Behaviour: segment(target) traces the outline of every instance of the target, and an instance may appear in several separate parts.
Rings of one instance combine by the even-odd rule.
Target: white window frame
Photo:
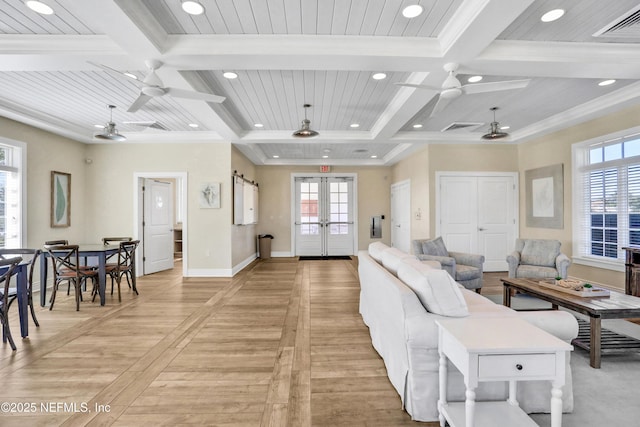
[[[572,212],[573,254],[572,258],[574,263],[621,272],[625,272],[624,252],[621,248],[628,244],[628,222],[625,215],[618,215],[618,258],[610,258],[590,255],[590,226],[586,225],[590,223],[590,204],[586,194],[585,174],[593,170],[598,170],[636,164],[640,164],[640,156],[625,158],[618,160],[605,161],[595,164],[589,164],[589,150],[595,147],[617,144],[625,141],[640,138],[640,126],[595,138],[572,145]],[[618,207],[623,210],[626,205],[626,197],[624,205]],[[626,187],[626,176],[623,183]]]
[[[14,172],[18,173],[19,186],[18,193],[18,208],[19,210],[18,215],[20,223],[18,229],[19,230],[18,243],[18,247],[24,247],[27,240],[26,205],[27,196],[26,193],[26,160],[27,156],[26,151],[26,144],[22,142],[2,137],[0,137],[0,145],[11,147],[11,155],[10,164],[6,165],[0,165],[0,171],[10,172]]]

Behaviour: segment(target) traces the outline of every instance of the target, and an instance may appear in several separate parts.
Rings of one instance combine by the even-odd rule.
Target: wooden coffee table
[[[503,278],[503,305],[510,307],[512,291],[517,291],[532,295],[540,299],[551,303],[554,310],[560,306],[590,317],[590,333],[589,340],[574,340],[572,344],[590,351],[590,365],[594,368],[600,368],[603,348],[601,319],[610,319],[635,318],[640,317],[640,298],[613,291],[611,291],[609,297],[580,297],[538,285],[538,280],[531,279]],[[636,340],[629,339],[615,343],[615,350],[638,348],[640,343]],[[608,350],[605,344],[603,349]]]

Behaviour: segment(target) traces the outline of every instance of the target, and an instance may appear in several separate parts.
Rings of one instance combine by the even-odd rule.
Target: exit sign
[[[324,165],[320,166],[320,172],[325,173],[331,172],[330,171],[330,166],[328,165]]]

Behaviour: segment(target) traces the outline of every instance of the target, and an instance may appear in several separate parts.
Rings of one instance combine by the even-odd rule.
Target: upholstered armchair
[[[561,242],[557,240],[541,239],[516,239],[515,250],[506,258],[509,268],[509,278],[555,278],[557,277],[566,278],[568,268],[571,264],[570,258],[566,255],[560,252]]]
[[[482,286],[484,256],[475,254],[448,251],[441,237],[433,239],[412,240],[413,254],[421,260],[428,260],[440,262],[442,269],[446,270],[456,281],[468,289],[474,290],[479,293]]]

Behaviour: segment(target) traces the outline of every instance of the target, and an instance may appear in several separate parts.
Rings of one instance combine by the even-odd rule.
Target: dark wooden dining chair
[[[53,261],[54,266],[53,270],[54,274],[54,280],[49,308],[51,311],[54,305],[58,287],[60,283],[67,281],[69,285],[73,284],[75,290],[76,310],[78,312],[82,295],[82,286],[87,279],[92,279],[94,290],[98,281],[98,271],[92,268],[81,266],[79,262],[79,245],[53,245],[51,246],[45,246],[45,250]]]
[[[27,281],[27,292],[28,304],[34,324],[39,328],[39,323],[36,317],[33,302],[33,275],[37,261],[42,251],[39,249],[15,248],[17,249],[0,249],[0,259],[7,259],[13,256],[22,256],[24,259],[29,258],[29,263]],[[17,286],[9,288],[9,300],[8,304],[9,308],[13,302],[17,299],[18,293]]]
[[[135,278],[133,278],[135,258],[135,252],[140,242],[138,239],[134,241],[121,241],[118,253],[117,254],[117,263],[108,263],[106,266],[106,272],[111,278],[111,292],[113,295],[114,280],[117,284],[119,301],[121,301],[121,291],[120,284],[123,276],[125,277],[130,288],[132,288],[136,295],[139,295],[135,283]],[[95,299],[96,294],[94,293],[93,298]]]
[[[118,244],[121,242],[125,242],[134,240],[130,237],[104,237],[102,240],[104,245],[114,244]]]
[[[9,294],[11,278],[13,276],[15,267],[22,261],[22,257],[16,257],[5,259],[0,259],[0,269],[5,270],[0,275],[0,289],[2,293],[0,296],[0,322],[2,325],[2,329],[3,342],[9,341],[10,344],[13,351],[16,351],[16,346],[13,340],[10,330],[8,312],[10,299]]]

